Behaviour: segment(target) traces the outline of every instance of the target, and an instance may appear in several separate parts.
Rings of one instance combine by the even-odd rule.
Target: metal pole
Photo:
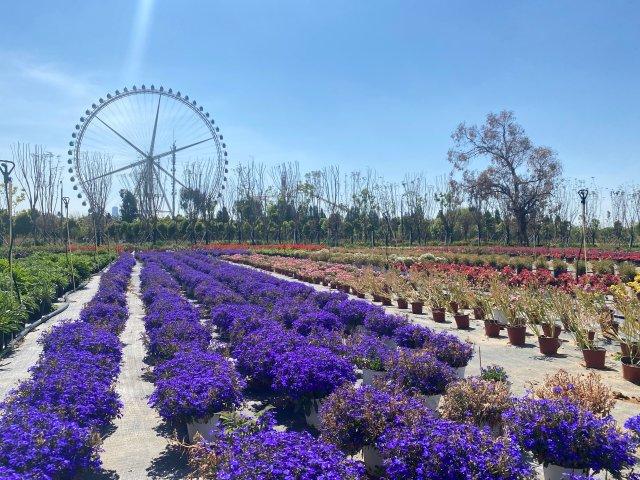
[[[75,290],[76,287],[75,282],[75,278],[72,260],[70,256],[70,247],[69,222],[68,209],[70,197],[62,197],[62,201],[64,205],[65,210],[66,226],[66,234],[65,247],[66,257],[67,263],[70,269],[71,276],[73,289]]]
[[[10,283],[11,287],[14,291],[21,305],[21,298],[20,293],[15,283],[13,272],[13,248],[14,240],[13,236],[12,213],[13,190],[12,183],[11,174],[15,167],[14,162],[7,160],[0,160],[0,172],[3,176],[3,181],[5,189],[5,194],[7,203],[8,223],[8,232],[9,236],[8,249],[8,259]]]
[[[582,189],[577,192],[581,200],[582,210],[582,237],[581,248],[584,254],[584,257],[585,275],[587,271],[587,261],[586,238],[586,201],[589,193],[588,189]],[[578,277],[578,267],[580,259],[580,253],[576,263],[576,280]]]

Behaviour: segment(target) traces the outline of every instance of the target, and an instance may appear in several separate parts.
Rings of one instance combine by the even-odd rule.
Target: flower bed
[[[53,479],[72,477],[82,470],[99,465],[97,435],[119,413],[122,406],[114,387],[122,354],[122,346],[117,337],[127,317],[126,290],[132,268],[135,262],[131,254],[124,254],[103,274],[97,294],[83,309],[78,321],[60,323],[42,338],[43,353],[31,371],[31,378],[20,383],[0,407],[0,468],[7,468],[24,478]]]
[[[410,324],[401,317],[386,315],[380,307],[358,300],[351,300],[342,292],[318,292],[303,284],[286,281],[258,271],[222,262],[200,252],[151,254],[146,268],[161,266],[173,275],[161,280],[177,292],[180,284],[199,303],[211,333],[229,343],[222,349],[229,353],[239,373],[245,377],[249,388],[242,393],[256,392],[280,408],[291,408],[279,400],[285,398],[301,405],[320,398],[319,441],[306,434],[285,435],[244,420],[240,429],[213,429],[211,440],[199,444],[191,450],[192,463],[202,478],[251,478],[268,464],[283,475],[276,478],[349,478],[362,478],[362,468],[350,463],[360,473],[348,473],[344,468],[346,457],[362,449],[365,460],[377,451],[381,470],[369,469],[369,473],[391,479],[445,478],[462,479],[489,478],[494,479],[529,478],[533,467],[523,452],[527,442],[507,437],[493,438],[489,429],[501,421],[501,413],[506,409],[512,410],[507,384],[494,385],[490,375],[484,380],[470,380],[467,387],[457,386],[455,369],[467,364],[473,353],[472,347],[453,336]],[[465,401],[445,406],[454,420],[438,419],[431,412],[433,405],[428,396],[445,393],[448,386],[454,398],[459,390],[467,395]],[[386,372],[373,386],[354,387],[355,366]],[[466,414],[464,409],[475,409],[474,398],[494,398],[500,398],[501,404]],[[199,349],[184,352],[186,365],[203,354]],[[625,447],[610,436],[612,448],[618,448],[623,456],[629,452],[632,442]],[[316,456],[311,456],[309,449],[322,453],[324,466],[316,471]],[[605,467],[617,472],[618,465],[609,462]],[[326,442],[334,444],[342,453],[328,447]],[[148,308],[149,321],[157,319]],[[185,300],[172,299],[171,304],[176,304]],[[231,464],[238,468],[231,473]]]

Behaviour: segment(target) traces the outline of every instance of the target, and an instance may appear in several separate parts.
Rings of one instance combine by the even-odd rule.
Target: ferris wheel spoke
[[[152,169],[155,176],[162,194],[164,200],[167,206],[169,213],[170,211],[174,217],[175,213],[172,208],[167,196],[163,185],[160,177],[156,169]]]
[[[152,133],[151,145],[150,147],[148,156],[151,157],[153,156],[157,130],[158,120],[160,106],[161,96],[158,96],[158,101],[154,124],[153,132]]]
[[[195,146],[209,141],[213,139],[213,137],[210,137],[210,138],[193,143],[189,145],[183,146],[179,148],[173,149],[158,155],[152,156],[152,158],[154,161],[164,157]]]
[[[148,160],[146,159],[139,161],[117,169],[110,171],[92,178],[86,181],[86,183],[89,183],[97,180],[104,177],[112,175],[116,173],[124,171],[133,168],[142,164],[146,162]]]
[[[104,121],[99,117],[96,114],[95,118],[99,121],[115,134],[121,139],[133,148],[139,153],[143,156],[148,156],[144,152],[128,140],[123,136]]]
[[[159,163],[153,162],[153,163],[156,167],[157,168],[167,175],[174,181],[179,185],[185,189],[189,188],[180,181],[172,174],[162,167]]]

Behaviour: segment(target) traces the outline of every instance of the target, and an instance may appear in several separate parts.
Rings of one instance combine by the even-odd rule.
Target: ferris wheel
[[[228,166],[227,152],[223,137],[210,114],[187,95],[160,87],[142,85],[109,93],[91,106],[80,119],[69,143],[68,159],[70,178],[77,196],[94,208],[96,203],[105,204],[105,190],[111,190],[113,185],[132,191],[137,199],[140,216],[153,217],[160,213],[167,213],[174,217],[180,210],[179,194],[181,190],[197,190],[215,204],[222,195],[227,180]]]

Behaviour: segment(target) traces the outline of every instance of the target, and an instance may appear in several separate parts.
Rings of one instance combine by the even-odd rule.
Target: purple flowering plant
[[[356,334],[349,338],[349,343],[351,347],[351,352],[350,356],[352,361],[360,368],[364,368],[376,371],[384,371],[386,365],[390,360],[393,354],[393,350],[386,345],[379,337],[367,334]]]
[[[508,432],[516,438],[524,448],[532,453],[538,461],[544,464],[552,464],[575,469],[591,469],[595,472],[606,471],[617,477],[626,468],[633,465],[635,460],[633,456],[635,444],[630,435],[619,430],[614,420],[609,416],[601,418],[565,399],[534,399],[526,397],[515,403],[513,408],[502,415]]]
[[[296,349],[278,355],[274,369],[273,387],[275,391],[298,401],[325,397],[342,384],[355,381],[355,374],[352,362],[338,356],[326,348],[312,345],[303,345]]]
[[[533,479],[532,470],[517,443],[508,437],[501,437],[495,440],[485,431],[474,426],[426,416],[419,421],[408,426],[402,425],[388,429],[381,437],[378,444],[383,460],[384,480],[477,480],[516,480]]]
[[[456,379],[456,374],[452,368],[435,357],[432,353],[425,351],[400,350],[391,360],[385,376],[395,386],[403,389],[412,394],[416,393],[429,396],[443,394],[447,386]]]
[[[173,358],[155,367],[154,371],[155,381],[155,389],[149,400],[150,405],[158,409],[161,416],[167,421],[189,421],[207,418],[220,411],[234,409],[242,403],[244,383],[237,373],[232,363],[227,359],[218,354],[194,351],[177,353]]]

